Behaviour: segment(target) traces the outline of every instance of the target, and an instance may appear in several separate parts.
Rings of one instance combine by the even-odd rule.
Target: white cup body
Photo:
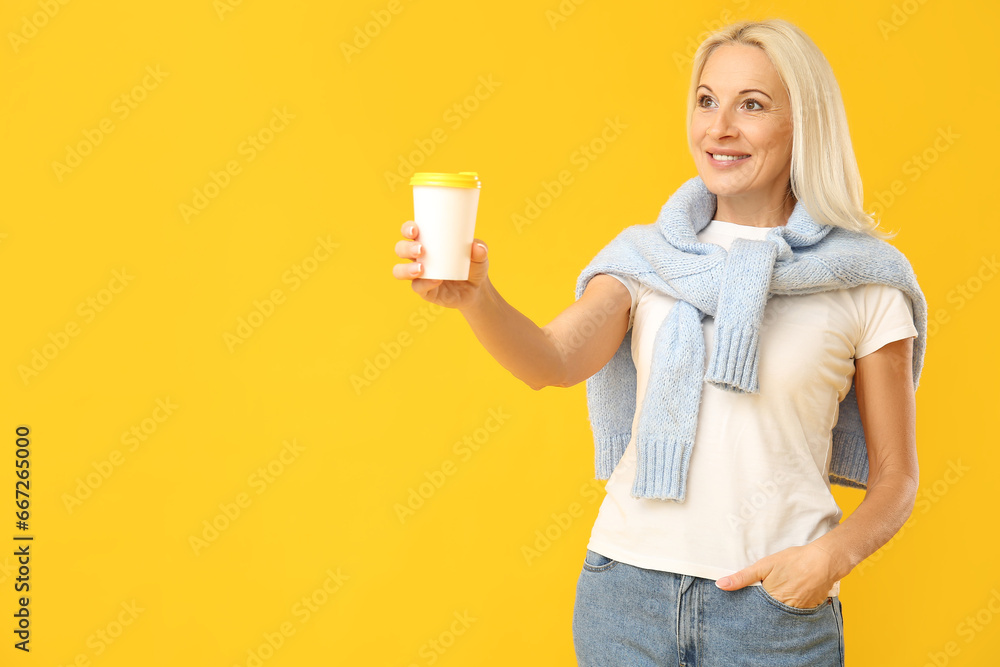
[[[422,245],[422,253],[417,260],[424,266],[420,278],[450,280],[468,280],[480,188],[414,185],[413,189],[414,203],[414,220],[420,230],[417,239]]]

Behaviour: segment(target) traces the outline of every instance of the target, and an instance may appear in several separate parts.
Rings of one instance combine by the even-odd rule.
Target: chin
[[[750,190],[745,183],[741,183],[737,182],[733,179],[713,173],[700,172],[699,175],[709,191],[716,196],[735,196],[748,193]]]

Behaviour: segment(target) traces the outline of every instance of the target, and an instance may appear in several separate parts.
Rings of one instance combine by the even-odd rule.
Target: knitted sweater
[[[687,470],[694,441],[703,380],[730,392],[759,394],[757,375],[759,337],[767,332],[761,323],[769,295],[807,294],[874,283],[896,287],[910,297],[917,334],[913,350],[913,384],[917,387],[924,357],[927,319],[926,303],[909,262],[901,252],[887,242],[864,233],[814,222],[798,201],[786,225],[773,228],[762,240],[736,238],[728,252],[718,245],[698,242],[696,235],[715,217],[716,198],[696,176],[679,188],[664,205],[655,224],[629,226],[599,252],[578,277],[575,297],[579,299],[592,276],[602,273],[629,276],[648,287],[678,299],[655,336],[650,380],[638,422],[636,479],[631,493],[637,497],[684,501]],[[608,479],[631,439],[637,396],[636,370],[631,356],[631,329],[610,361],[587,381],[588,410],[595,439],[595,464],[597,479]],[[853,385],[839,406],[838,420],[832,431],[831,483],[865,489],[869,467],[865,438]],[[715,343],[707,362],[701,321],[706,314],[715,317]]]

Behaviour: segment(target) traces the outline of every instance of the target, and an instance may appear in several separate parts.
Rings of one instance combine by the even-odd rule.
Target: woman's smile
[[[751,157],[750,154],[743,154],[708,151],[707,153],[710,158],[709,164],[717,168],[730,168],[737,164],[743,163]]]

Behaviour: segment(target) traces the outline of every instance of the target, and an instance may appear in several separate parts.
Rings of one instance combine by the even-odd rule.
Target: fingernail
[[[415,226],[413,225],[411,225],[408,230],[407,233],[410,237],[411,236],[414,234],[415,230]]]
[[[716,581],[716,586],[722,588],[728,586],[732,583],[729,577],[725,577]]]
[[[420,255],[422,251],[422,244],[418,244],[415,246],[414,251],[416,255]]]
[[[414,275],[415,275],[419,274],[422,270],[422,264],[420,263],[415,263],[415,267],[413,271]]]

